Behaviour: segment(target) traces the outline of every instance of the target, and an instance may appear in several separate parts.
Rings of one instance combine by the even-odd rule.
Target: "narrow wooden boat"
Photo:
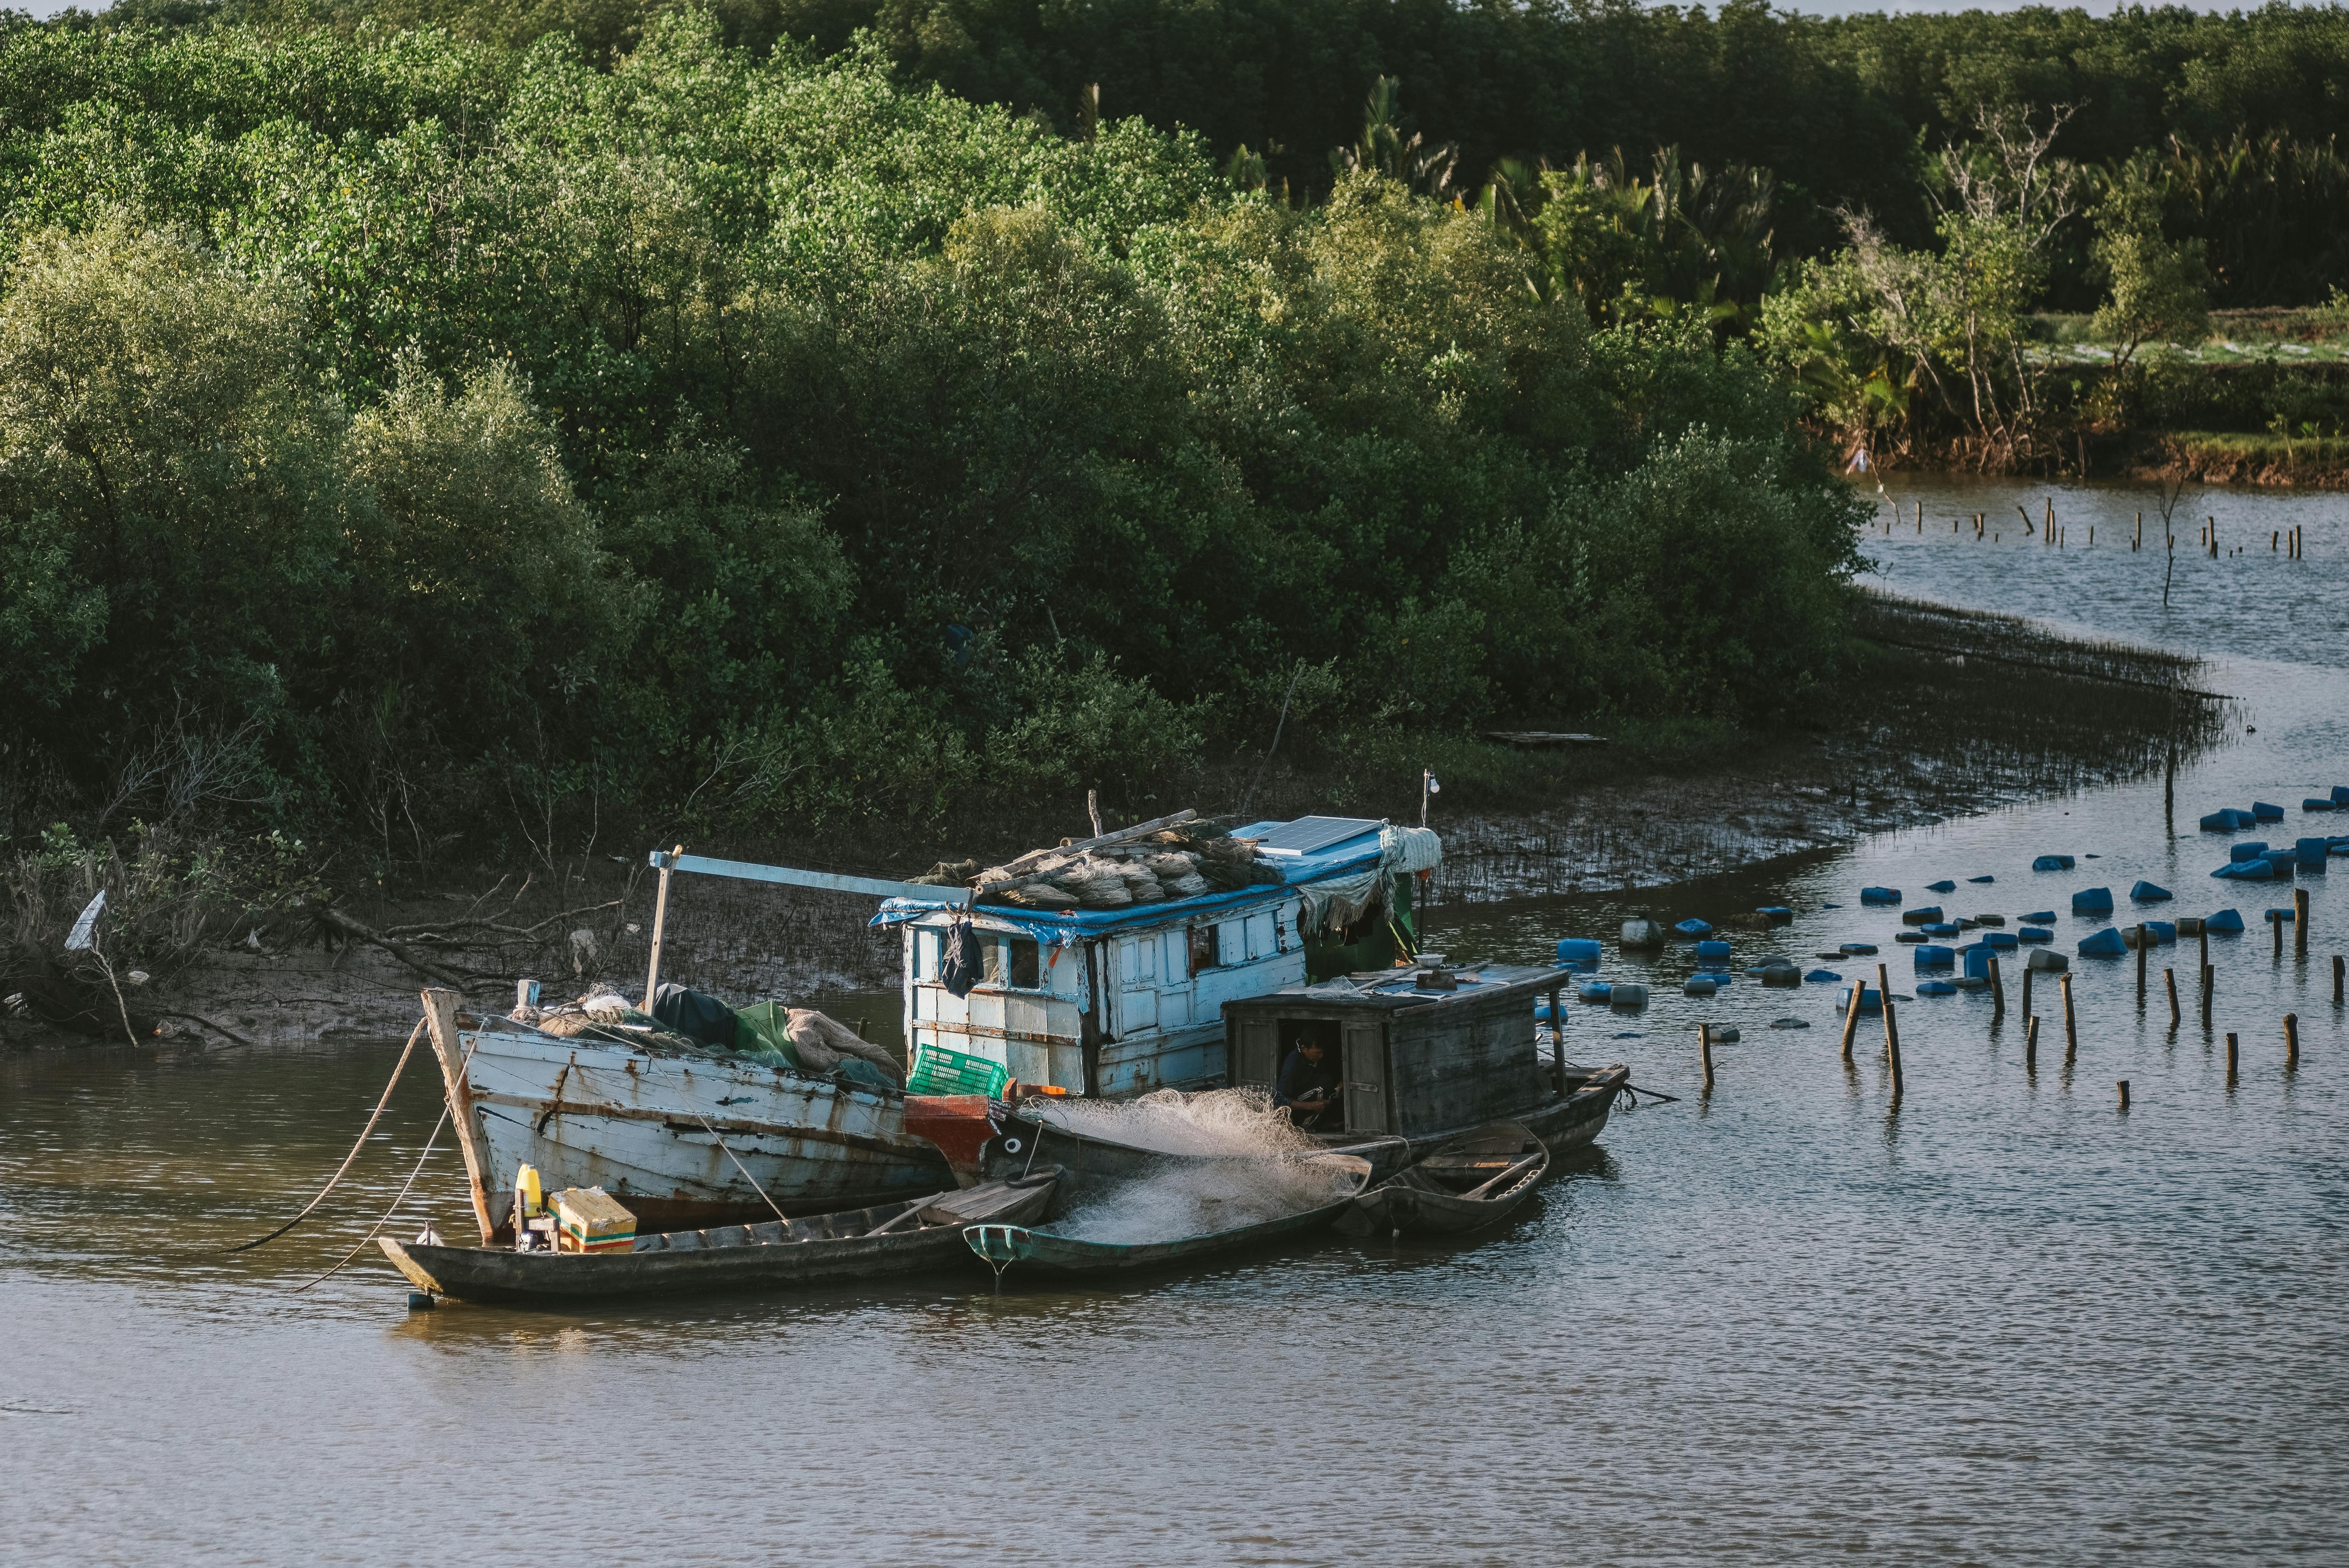
[[[1011,1222],[974,1224],[963,1233],[969,1249],[1001,1272],[1014,1264],[1026,1264],[1047,1272],[1070,1273],[1127,1270],[1190,1262],[1308,1232],[1327,1225],[1350,1208],[1371,1179],[1371,1162],[1350,1155],[1321,1155],[1307,1157],[1332,1170],[1335,1194],[1328,1201],[1284,1216],[1242,1226],[1157,1242],[1123,1243],[1088,1240]]]
[[[1550,1155],[1545,1144],[1518,1122],[1499,1122],[1450,1142],[1364,1193],[1338,1227],[1365,1235],[1383,1229],[1410,1233],[1467,1233],[1499,1222],[1526,1203],[1548,1168]]]
[[[625,1295],[682,1295],[901,1274],[968,1264],[963,1230],[978,1223],[1020,1224],[1049,1213],[1061,1172],[1046,1165],[1031,1175],[857,1211],[787,1221],[639,1235],[631,1253],[519,1253],[502,1248],[431,1245],[378,1238],[385,1253],[412,1284],[435,1294],[471,1302],[553,1305]]]

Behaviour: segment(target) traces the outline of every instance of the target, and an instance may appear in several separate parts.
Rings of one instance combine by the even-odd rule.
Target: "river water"
[[[299,1208],[340,1158],[387,1076],[398,1042],[183,1056],[42,1051],[0,1061],[0,1273],[14,1353],[0,1363],[0,1458],[14,1486],[0,1542],[8,1562],[509,1562],[1172,1563],[2338,1562],[2349,1555],[2348,1411],[2349,1031],[2331,998],[2329,955],[2349,948],[2348,856],[2312,878],[2312,956],[2275,955],[2261,909],[2291,903],[2289,885],[2211,882],[2227,840],[2194,829],[2203,811],[2264,799],[2290,808],[2271,841],[2338,826],[2299,804],[2349,779],[2342,503],[2232,493],[2199,503],[2244,556],[2193,557],[2187,500],[2169,608],[2159,604],[2160,554],[2126,547],[2140,491],[2055,490],[2064,549],[1950,534],[1951,516],[2042,505],[2045,489],[1944,483],[1887,487],[1927,519],[1868,541],[1887,587],[2209,655],[2208,685],[2240,697],[2234,738],[2178,772],[1639,896],[1667,921],[1788,903],[1793,925],[1734,938],[1738,960],[1874,941],[1901,997],[1916,981],[1890,913],[1857,906],[1858,887],[1883,882],[1957,913],[2056,912],[2059,952],[2092,927],[2065,914],[2073,890],[2149,879],[2178,892],[2156,915],[2241,908],[2251,932],[2213,941],[2215,1018],[2170,1028],[2158,969],[2191,973],[2193,949],[2163,948],[2143,1007],[2129,961],[2074,960],[2078,1051],[2067,1064],[2056,987],[2041,986],[2038,1070],[2024,1070],[2017,990],[2002,1024],[1974,995],[1897,1002],[1907,1093],[1893,1106],[1873,1019],[1850,1069],[1840,1063],[1832,985],[1684,996],[1685,950],[1605,967],[1655,987],[1642,1014],[1576,1006],[1566,1026],[1578,1059],[1630,1061],[1636,1081],[1682,1099],[1630,1111],[1508,1227],[1465,1247],[1333,1241],[1174,1277],[1075,1290],[965,1279],[556,1315],[453,1305],[409,1315],[398,1279],[371,1256],[304,1293],[393,1197],[437,1111],[432,1072],[412,1068],[375,1143],[320,1222],[256,1253],[221,1253]],[[1610,935],[1630,900],[1591,896],[1461,912],[1433,936],[1464,958],[1540,960],[1561,934]],[[400,1229],[463,1220],[453,1155],[429,1161]],[[1702,1097],[1693,1037],[1698,1021],[1741,1028]],[[2305,521],[2307,559],[2267,555],[2267,531]],[[2280,1019],[2299,1014],[2302,1059],[2286,1070]],[[2077,856],[2072,873],[2030,872],[2040,852]],[[2240,1036],[2240,1076],[2225,1077],[2225,1032]]]

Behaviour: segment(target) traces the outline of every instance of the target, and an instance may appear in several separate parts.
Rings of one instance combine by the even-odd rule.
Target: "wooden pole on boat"
[[[1851,988],[1850,996],[1841,1039],[1841,1056],[1845,1065],[1852,1065],[1854,1058],[1853,1054],[1854,1041],[1865,989],[1864,980],[1856,979]]]
[[[1897,1101],[1902,1094],[1903,1080],[1893,1000],[1889,986],[1889,971],[1886,965],[1878,965],[1878,972],[1887,1057],[1891,1078],[1892,1097]]]
[[[2035,1016],[2031,1016],[2026,1018],[2025,1039],[2025,1072],[2035,1075],[2036,1066],[2036,1050],[2039,1030],[2040,1019]]]
[[[1993,1001],[1993,1024],[2002,1019],[2005,1009],[2005,1000],[1999,958],[1993,954],[1988,960],[1989,974]]]
[[[1714,1088],[1714,1072],[1712,1050],[1710,1024],[1699,1024],[1699,1034],[1700,1053],[1702,1074],[1703,1093],[1708,1097]]]
[[[2136,927],[2137,989],[2138,1002],[2142,1006],[2147,996],[2149,937],[2147,925],[2141,921]]]
[[[2297,1014],[2288,1013],[2283,1016],[2282,1023],[2286,1047],[2285,1068],[2288,1072],[2296,1069],[2299,1048]]]
[[[2165,984],[2170,1013],[2170,1027],[2174,1032],[2182,1021],[2173,968],[2166,967],[2164,971]]]
[[[2308,891],[2304,888],[2296,888],[2293,894],[2295,932],[2294,940],[2295,958],[2304,959],[2308,954],[2307,938],[2310,905]]]
[[[643,1000],[644,1008],[648,1014],[652,1009],[661,961],[665,931],[666,906],[674,867],[682,851],[681,842],[663,860],[660,867],[655,914],[651,937],[647,975]]]
[[[2076,1054],[2076,1028],[2071,974],[2067,971],[2059,976],[2063,1003],[2066,1043],[2065,1066],[2072,1066]]]
[[[445,1094],[467,1172],[471,1200],[485,1246],[494,1242],[499,1225],[491,1201],[495,1173],[491,1170],[489,1148],[481,1128],[467,1070],[467,1058],[460,1041],[457,992],[429,988],[420,995],[428,1026],[443,1074]]]

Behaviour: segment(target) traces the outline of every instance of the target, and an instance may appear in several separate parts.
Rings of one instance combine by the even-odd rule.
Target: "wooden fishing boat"
[[[1018,1225],[1050,1212],[1061,1172],[1046,1165],[1030,1175],[852,1212],[712,1229],[640,1234],[627,1253],[520,1253],[498,1247],[451,1247],[378,1238],[385,1253],[412,1284],[431,1293],[470,1302],[553,1305],[627,1295],[674,1295],[903,1274],[968,1264],[964,1229],[978,1223]]]
[[[1258,1245],[1326,1226],[1350,1207],[1371,1181],[1371,1163],[1354,1156],[1331,1154],[1308,1157],[1332,1169],[1335,1192],[1330,1200],[1285,1216],[1245,1225],[1157,1242],[1123,1243],[1084,1239],[1010,1222],[992,1222],[968,1227],[963,1239],[970,1250],[1002,1272],[1014,1264],[1025,1264],[1047,1272],[1070,1274],[1128,1270],[1186,1263]]]
[[[1366,1234],[1384,1230],[1413,1233],[1465,1233],[1495,1223],[1525,1204],[1547,1170],[1550,1156],[1545,1144],[1518,1122],[1499,1122],[1453,1140],[1362,1194],[1339,1228]]]

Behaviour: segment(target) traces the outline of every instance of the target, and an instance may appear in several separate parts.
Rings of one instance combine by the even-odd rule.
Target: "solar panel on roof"
[[[1258,849],[1304,854],[1312,853],[1379,829],[1383,825],[1377,820],[1319,816],[1307,816],[1285,824],[1258,841]]]

